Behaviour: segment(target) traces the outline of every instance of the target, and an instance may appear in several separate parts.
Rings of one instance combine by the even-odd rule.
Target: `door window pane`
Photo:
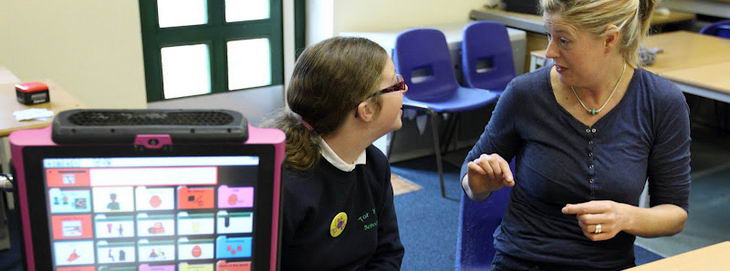
[[[211,93],[210,64],[209,50],[207,45],[202,44],[191,45],[168,47],[161,48],[162,72],[164,99]]]
[[[226,22],[231,22],[255,20],[265,19],[269,19],[270,9],[269,0],[225,0],[225,10]]]
[[[160,28],[171,27],[194,25],[206,24],[208,20],[207,15],[207,0],[157,0],[159,24]]]
[[[233,90],[267,85],[271,85],[271,56],[269,39],[262,38],[260,39],[237,40],[227,42],[228,72],[228,76],[229,90]]]

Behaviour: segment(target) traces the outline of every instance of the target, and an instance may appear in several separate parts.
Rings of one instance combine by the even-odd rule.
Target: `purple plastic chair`
[[[462,193],[459,215],[459,223],[457,233],[457,242],[456,249],[455,270],[460,271],[483,270],[490,270],[492,261],[495,255],[496,251],[494,247],[493,233],[501,223],[504,214],[508,205],[512,188],[506,187],[492,193],[487,200],[481,201],[474,201],[468,198],[465,193]],[[510,165],[511,170],[516,173],[513,161]]]
[[[700,33],[704,34],[709,35],[730,39],[730,20],[722,20],[724,21],[719,21],[711,24],[704,27],[700,30]]]
[[[478,21],[470,24],[465,27],[461,44],[462,52],[462,73],[464,77],[465,86],[486,89],[500,93],[504,90],[506,86],[516,75],[514,65],[511,45],[508,33],[506,27],[498,22],[488,21]]]
[[[497,94],[483,89],[461,87],[456,80],[454,67],[451,61],[449,50],[443,33],[438,30],[429,28],[417,28],[403,31],[397,36],[395,48],[393,52],[394,62],[397,72],[403,76],[409,88],[404,97],[404,107],[424,111],[430,115],[436,159],[442,197],[446,197],[445,193],[438,128],[435,119],[442,113],[457,113],[484,107],[497,100]],[[394,143],[395,131],[391,139]]]

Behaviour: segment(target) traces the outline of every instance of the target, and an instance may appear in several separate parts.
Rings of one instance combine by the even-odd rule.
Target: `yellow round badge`
[[[333,218],[330,227],[330,235],[334,238],[338,237],[344,230],[346,226],[348,218],[346,213],[344,212],[340,212]]]

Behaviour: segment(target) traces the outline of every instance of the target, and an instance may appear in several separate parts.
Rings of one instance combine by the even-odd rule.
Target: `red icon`
[[[67,262],[72,262],[78,259],[79,257],[80,259],[80,255],[77,254],[75,249],[74,251],[73,249],[73,251],[69,256],[67,259]]]
[[[154,208],[158,208],[161,205],[162,201],[158,195],[155,195],[151,197],[149,202],[150,206]]]
[[[200,257],[202,254],[202,248],[201,250],[200,246],[197,245],[193,247],[191,253],[193,257]]]
[[[228,201],[229,205],[235,205],[237,203],[238,199],[237,195],[236,194],[232,194],[228,197]]]
[[[232,254],[230,255],[235,255],[237,252],[242,251],[242,246],[240,245],[237,246],[235,250],[230,246],[232,245],[228,245],[227,248],[227,250]]]
[[[148,232],[152,234],[158,234],[166,232],[163,226],[162,223],[158,222],[155,222],[152,227],[148,228]]]

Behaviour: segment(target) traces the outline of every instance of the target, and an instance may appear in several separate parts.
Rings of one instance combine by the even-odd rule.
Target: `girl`
[[[286,160],[283,180],[284,194],[281,270],[399,270],[405,250],[400,241],[393,201],[389,164],[386,157],[371,143],[387,133],[400,128],[403,94],[407,89],[402,77],[394,73],[394,65],[383,48],[366,38],[336,37],[321,42],[305,50],[297,61],[287,92],[288,109],[281,113],[267,125],[282,129],[286,134]]]

